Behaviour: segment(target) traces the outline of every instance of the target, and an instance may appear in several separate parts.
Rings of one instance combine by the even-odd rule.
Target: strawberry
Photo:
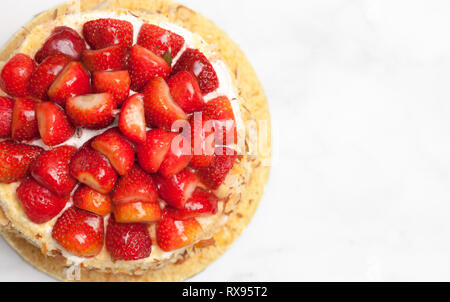
[[[133,145],[126,139],[122,135],[118,128],[112,128],[95,138],[91,144],[92,148],[106,156],[119,175],[124,175],[128,173],[134,165],[135,159],[135,155]]]
[[[55,194],[61,196],[69,196],[77,183],[75,179],[70,176],[69,171],[69,163],[73,155],[76,153],[77,149],[72,146],[61,146],[45,152],[40,155],[31,166],[30,169],[31,174],[38,183],[50,190]]]
[[[52,232],[52,236],[55,241],[67,251],[79,257],[94,257],[100,253],[104,244],[104,221],[103,217],[97,215],[74,207],[71,207],[64,212],[58,219],[53,228]]]
[[[177,220],[185,220],[197,217],[201,217],[205,216],[214,215],[217,213],[217,209],[218,199],[214,194],[206,190],[197,187],[192,196],[186,203],[184,209],[167,208],[167,213],[173,218]]]
[[[194,168],[205,168],[211,165],[214,158],[215,144],[215,138],[214,121],[210,120],[204,119],[201,113],[196,113],[191,119],[190,123],[191,133],[191,143],[193,152],[193,157],[189,165]]]
[[[24,98],[16,98],[14,105],[13,114],[11,128],[12,126],[12,139],[19,141],[27,141],[32,140],[39,137],[38,123],[35,112],[35,103],[33,100]]]
[[[86,48],[85,42],[76,31],[68,27],[62,26],[54,29],[51,35],[46,41],[40,50],[35,54],[35,59],[38,64],[44,61],[47,57],[52,56],[59,54],[62,54],[73,60],[78,61],[80,58],[81,54]]]
[[[127,48],[131,47],[133,40],[133,26],[130,22],[121,20],[113,19],[98,19],[96,20],[90,21],[84,24],[83,29],[83,35],[86,41],[91,47],[93,49],[99,49],[119,44]]]
[[[109,195],[105,195],[98,192],[85,185],[80,185],[75,192],[73,196],[73,202],[76,207],[96,214],[101,216],[105,216],[111,213],[112,209],[112,204]]]
[[[188,117],[185,113],[174,101],[170,93],[168,85],[163,78],[156,78],[150,82],[144,91],[144,105],[147,124],[168,130],[171,130],[177,120],[188,120]]]
[[[210,119],[214,121],[216,136],[216,145],[229,145],[237,142],[237,132],[235,119],[233,110],[231,104],[229,100],[226,96],[222,96],[208,102],[203,112],[206,119]]]
[[[35,107],[39,131],[41,137],[44,143],[48,146],[53,146],[58,145],[66,141],[75,134],[75,128],[70,124],[65,114],[63,109],[54,103],[50,102],[37,103]]]
[[[82,65],[78,62],[70,62],[60,73],[48,90],[48,95],[51,100],[60,105],[64,107],[67,99],[73,97],[86,94],[91,93],[90,75]]]
[[[81,127],[89,129],[101,129],[110,125],[115,120],[114,111],[116,108],[116,103],[112,95],[108,93],[103,93],[99,94],[91,94],[74,97],[67,100],[66,107],[66,112],[71,122],[77,127]]]
[[[146,140],[146,126],[144,106],[144,100],[143,102],[144,94],[135,94],[127,99],[122,106],[119,121],[119,127],[123,134],[129,139],[135,143],[144,143]]]
[[[1,72],[0,77],[0,86],[2,90],[11,96],[16,97],[26,97],[30,96],[28,85],[30,78],[36,67],[34,61],[28,56],[24,54],[17,54],[8,61],[4,66]]]
[[[78,152],[73,156],[69,166],[70,174],[80,182],[85,184],[100,193],[106,194],[112,191],[117,180],[117,174],[107,159],[98,152],[87,146],[84,146],[78,150]]]
[[[17,143],[10,141],[0,141],[0,183],[10,183],[15,182],[27,176],[30,164],[39,156],[43,149],[37,146],[30,145]]]
[[[170,205],[176,208],[183,209],[186,203],[191,197],[197,186],[199,182],[199,179],[195,173],[189,169],[186,169],[175,175],[169,179],[167,179],[156,174],[154,178],[158,186],[158,192],[161,199],[162,199]]]
[[[120,45],[116,45],[105,48],[96,50],[87,50],[82,53],[82,61],[88,70],[92,72],[101,71],[111,71],[122,70],[127,68],[127,49]]]
[[[116,222],[114,216],[111,216],[108,223],[106,234],[106,247],[109,253],[114,260],[132,261],[146,258],[150,256],[152,248],[152,241],[148,230],[148,226],[144,224],[139,224],[135,223],[131,224],[124,224]]]
[[[127,203],[132,202],[144,202],[149,203],[156,202],[158,199],[157,189],[155,185],[151,176],[143,171],[139,166],[135,165],[132,169],[127,175],[120,177],[120,178],[115,188],[113,193],[112,200],[115,205]]]
[[[159,223],[156,230],[156,236],[158,245],[162,250],[167,252],[179,249],[187,246],[193,243],[198,240],[199,236],[202,231],[202,227],[196,219],[180,220],[174,220],[171,216],[166,214]]]
[[[172,140],[178,135],[176,133],[168,132],[162,129],[155,129],[147,132],[146,139],[145,143],[139,144],[136,145],[136,149],[137,157],[139,164],[146,172],[151,173],[157,173],[163,161],[168,153],[170,149]]]
[[[93,84],[94,90],[98,93],[107,92],[112,94],[117,104],[117,107],[121,107],[123,103],[128,97],[130,93],[130,88],[131,82],[130,77],[128,71],[120,71],[114,72],[103,71],[99,72],[95,72],[93,75]]]
[[[206,104],[203,97],[202,92],[199,85],[197,80],[193,73],[189,71],[181,71],[168,79],[167,83],[174,101],[187,113],[193,113],[198,111],[202,111]]]
[[[237,155],[235,151],[226,147],[219,147],[215,153],[214,159],[211,165],[207,168],[199,170],[198,173],[201,180],[204,184],[212,189],[217,189],[224,181],[229,172],[233,167],[237,157]]]
[[[172,32],[155,25],[151,24],[143,24],[138,35],[137,44],[141,45],[161,57],[168,53],[169,53],[171,58],[175,58],[184,45],[185,41],[183,37]]]
[[[12,133],[11,127],[12,123],[13,110],[14,106],[14,100],[8,97],[0,97],[0,138],[7,138],[11,137]]]
[[[69,200],[68,196],[64,197],[60,197],[39,184],[34,179],[28,179],[25,181],[16,189],[18,198],[22,205],[26,215],[33,222],[37,224],[42,224],[48,222],[59,214],[64,208]]]
[[[161,219],[161,209],[158,203],[154,202],[152,203],[136,202],[132,202],[114,206],[114,216],[117,222],[122,223],[147,223],[156,222]]]
[[[159,174],[166,178],[170,178],[184,169],[188,166],[192,158],[192,151],[190,143],[190,140],[181,135],[177,135],[172,141],[169,151],[161,164],[159,171]]]
[[[128,62],[128,66],[132,83],[130,88],[134,91],[140,91],[152,80],[158,77],[167,78],[170,73],[170,67],[166,61],[162,58],[156,55],[152,52],[141,46],[136,45],[131,48],[130,55]]]
[[[65,67],[70,61],[70,59],[64,55],[60,54],[53,56],[49,57],[42,62],[36,69],[32,74],[29,83],[29,90],[33,96],[39,99],[44,100],[48,99],[47,93],[50,87],[59,74]]]

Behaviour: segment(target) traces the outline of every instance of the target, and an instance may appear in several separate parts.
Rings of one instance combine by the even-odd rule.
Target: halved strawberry
[[[52,233],[53,239],[67,251],[79,257],[94,257],[100,253],[104,244],[104,221],[103,217],[97,215],[74,207],[71,207],[64,212],[58,219],[53,228]]]
[[[12,120],[14,104],[14,100],[12,98],[6,97],[0,97],[0,138],[10,138],[12,134],[11,125],[12,127]]]
[[[86,94],[91,93],[92,89],[91,90],[90,76],[84,67],[78,62],[70,62],[60,73],[48,90],[48,95],[51,100],[64,107],[67,99],[73,97]]]
[[[96,137],[91,144],[92,148],[96,150],[106,156],[119,175],[125,175],[130,171],[134,164],[135,160],[135,156],[134,149],[131,143],[126,139],[122,135],[118,128],[113,128],[108,130],[102,134]]]
[[[170,73],[170,67],[166,61],[162,58],[156,55],[152,52],[141,46],[136,45],[131,48],[130,55],[128,62],[128,67],[130,74],[132,83],[130,88],[134,91],[142,91],[149,82],[154,79],[158,77],[167,78]]]
[[[35,180],[43,186],[50,190],[55,194],[61,196],[69,196],[78,182],[70,176],[69,169],[69,162],[77,150],[74,146],[61,146],[42,153],[31,166],[30,169],[31,174]]]
[[[192,196],[186,203],[184,209],[167,208],[167,213],[172,217],[177,220],[185,220],[197,217],[201,217],[205,216],[214,215],[217,213],[217,209],[218,199],[214,194],[208,191],[201,188],[197,188],[194,192]]]
[[[169,151],[161,164],[159,171],[159,174],[165,177],[165,178],[169,178],[178,173],[187,167],[193,157],[192,154],[192,150],[190,142],[190,139],[186,139],[183,135],[177,135],[172,141]]]
[[[84,24],[83,29],[83,35],[87,43],[94,49],[99,49],[119,44],[125,47],[131,47],[133,40],[133,26],[130,22],[122,20],[112,19],[99,19],[91,21]]]
[[[164,79],[159,77],[160,78],[153,79],[147,86],[144,91],[144,104],[147,124],[157,127],[164,128],[167,130],[171,130],[175,122],[181,120],[188,121],[188,117],[186,114],[174,101],[170,93],[169,88]]]
[[[10,183],[15,182],[27,176],[30,164],[43,152],[42,148],[37,146],[17,143],[10,141],[0,141],[0,183]]]
[[[202,231],[202,227],[196,219],[180,220],[174,220],[171,216],[166,214],[158,224],[156,232],[157,242],[160,248],[164,251],[170,251],[179,249],[187,246],[194,243],[199,239],[199,236]]]
[[[211,165],[207,168],[199,170],[198,173],[201,180],[204,184],[212,189],[217,189],[224,181],[229,172],[233,167],[235,163],[237,156],[236,152],[230,148],[224,147],[218,147],[215,153],[214,159]]]
[[[116,222],[116,221],[113,215],[109,218],[106,234],[106,248],[113,259],[117,260],[132,261],[146,258],[150,256],[152,249],[152,241],[148,230],[148,226],[144,224],[132,223],[134,224],[125,224]]]
[[[175,133],[166,131],[162,129],[155,129],[147,132],[146,137],[145,143],[139,144],[136,145],[136,149],[137,157],[139,164],[146,172],[151,173],[157,173],[161,165],[164,160],[170,149],[173,138],[178,135]]]
[[[67,100],[66,107],[66,112],[71,122],[77,127],[81,127],[89,129],[101,129],[110,125],[114,120],[114,109],[116,109],[116,103],[112,95],[108,93],[102,93],[98,94],[91,94],[74,97]]]
[[[122,106],[119,121],[119,127],[122,132],[127,138],[136,143],[144,143],[146,140],[146,126],[144,106],[144,100],[143,102],[144,94],[135,94],[127,99]]]
[[[114,216],[117,222],[122,223],[146,223],[155,222],[161,220],[161,209],[159,204],[155,202],[151,203],[137,202],[132,202],[114,206]]]
[[[4,66],[1,72],[0,77],[0,86],[2,90],[11,96],[16,97],[26,97],[30,96],[30,92],[28,88],[28,83],[34,70],[36,66],[34,62],[28,55],[22,54],[17,54],[9,60]]]
[[[174,101],[178,104],[183,111],[187,113],[192,113],[203,110],[206,104],[204,100],[203,95],[197,80],[193,73],[189,71],[181,71],[171,77],[170,77],[167,83]]]
[[[215,91],[219,86],[219,81],[216,73],[213,67],[209,61],[202,52],[196,49],[187,49],[181,56],[175,65],[172,71],[172,76],[183,70],[187,71],[191,71],[197,78],[200,87],[203,94],[205,94]]]
[[[117,180],[117,174],[107,159],[103,155],[87,146],[83,146],[72,158],[69,167],[71,175],[80,182],[85,184],[102,194],[106,194],[112,191]]]
[[[64,197],[60,197],[39,184],[34,179],[27,179],[26,181],[22,182],[16,191],[19,199],[28,218],[34,223],[41,224],[49,221],[58,215],[64,208],[69,200],[68,196]]]
[[[95,50],[85,50],[82,54],[82,61],[88,70],[92,72],[101,71],[111,71],[122,70],[127,68],[127,49],[120,45],[114,45],[106,48]]]
[[[29,141],[39,137],[38,123],[35,112],[35,101],[31,99],[21,98],[16,98],[14,105],[13,114],[11,128],[12,126],[12,139],[19,141]]]
[[[112,209],[112,204],[109,195],[102,194],[85,185],[80,185],[75,192],[73,196],[73,201],[75,206],[79,208],[96,214],[101,216],[105,216],[111,213]]]
[[[175,175],[169,179],[167,179],[158,175],[155,175],[154,178],[158,186],[158,191],[160,198],[167,202],[170,205],[176,208],[183,209],[186,203],[191,197],[197,186],[199,182],[199,178],[191,169],[186,169]]]
[[[228,145],[236,143],[237,139],[237,131],[235,119],[233,111],[230,100],[226,96],[222,96],[208,102],[203,112],[204,118],[214,120],[216,136],[216,145]]]
[[[54,103],[50,102],[44,102],[42,103],[38,103],[35,107],[38,124],[39,133],[44,143],[48,146],[53,146],[58,145],[68,140],[75,132],[75,128],[71,125],[66,116],[62,108]]]
[[[211,165],[214,158],[215,144],[215,125],[213,120],[209,120],[205,119],[201,113],[195,113],[190,121],[191,133],[191,141],[193,157],[189,165],[194,168],[205,168]]]
[[[119,181],[118,181],[113,193],[112,200],[115,205],[127,203],[132,202],[145,202],[149,203],[156,202],[158,199],[157,189],[155,185],[151,176],[143,171],[139,166],[135,165],[132,169],[127,175],[120,177]]]
[[[185,42],[183,37],[168,30],[162,28],[158,26],[151,24],[143,24],[140,30],[138,37],[137,44],[141,45],[161,57],[168,53],[170,53],[171,58],[175,58],[178,53],[182,48]]]
[[[128,71],[124,71],[108,72],[110,71],[95,72],[93,75],[93,84],[94,90],[98,93],[107,92],[112,94],[117,104],[117,107],[121,107],[123,102],[127,99],[130,93],[130,88],[131,82],[130,77]]]

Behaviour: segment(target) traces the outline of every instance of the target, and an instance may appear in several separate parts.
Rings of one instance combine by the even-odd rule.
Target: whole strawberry
[[[92,49],[100,49],[119,44],[125,47],[131,47],[133,40],[133,26],[130,22],[121,20],[113,19],[99,19],[91,21],[84,24],[83,29],[83,35],[86,40],[86,42],[90,45]]]
[[[15,182],[27,176],[31,163],[44,151],[41,147],[30,145],[17,143],[10,141],[0,141],[0,183],[10,183]]]
[[[138,44],[148,49],[157,55],[162,57],[169,54],[171,58],[175,58],[184,45],[185,41],[183,37],[172,32],[155,25],[151,24],[143,24],[139,32],[137,44]]]
[[[28,56],[24,54],[17,54],[6,63],[1,72],[0,77],[0,85],[1,89],[11,96],[16,97],[27,97],[31,95],[28,88],[28,83],[34,70],[36,66],[33,60]]]

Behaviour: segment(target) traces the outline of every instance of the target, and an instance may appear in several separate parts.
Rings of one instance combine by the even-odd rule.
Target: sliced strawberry
[[[212,92],[219,87],[219,81],[216,73],[213,67],[209,61],[202,52],[196,49],[187,49],[181,56],[175,65],[172,71],[172,76],[183,70],[187,71],[191,71],[197,78],[201,91],[205,94]]]
[[[96,191],[85,185],[80,185],[75,192],[73,196],[73,201],[75,206],[79,208],[96,214],[101,216],[105,216],[111,213],[112,209],[112,204],[109,195],[102,194]]]
[[[83,35],[89,45],[94,49],[99,49],[119,44],[125,47],[131,47],[133,40],[133,26],[130,22],[121,20],[113,19],[99,19],[91,21],[84,24],[83,29]]]
[[[34,223],[41,224],[49,221],[58,215],[64,208],[69,200],[68,196],[64,197],[60,197],[39,184],[34,179],[28,179],[21,183],[17,190],[17,196],[21,203],[28,218]]]
[[[190,123],[191,133],[191,141],[193,157],[189,165],[194,168],[205,168],[211,165],[214,158],[215,144],[215,128],[214,121],[205,119],[201,113],[196,113],[191,119]]]
[[[132,202],[114,206],[114,216],[117,222],[122,223],[147,223],[156,222],[161,220],[161,209],[159,204],[155,202],[151,203],[137,202]]]
[[[134,149],[131,143],[126,139],[122,135],[118,128],[112,128],[95,138],[91,144],[92,148],[96,150],[106,156],[119,175],[125,175],[130,171],[134,164],[135,160],[135,156]]]
[[[0,183],[10,183],[15,182],[27,176],[30,164],[43,152],[43,149],[37,146],[30,145],[17,143],[10,141],[0,141]]]
[[[173,218],[177,220],[185,220],[197,217],[201,217],[205,216],[214,215],[217,213],[217,209],[218,199],[214,194],[206,190],[197,187],[192,196],[186,203],[184,209],[167,208],[167,213]]]
[[[157,242],[160,248],[164,251],[170,251],[179,249],[187,246],[194,243],[199,239],[199,236],[202,231],[202,227],[201,226],[196,219],[182,220],[177,220],[173,219],[170,215],[163,215],[162,219],[158,224],[156,232]]]
[[[112,95],[108,93],[103,93],[99,94],[91,94],[74,97],[67,100],[66,107],[66,112],[71,122],[77,127],[81,127],[89,129],[101,129],[110,125],[115,120],[114,111],[116,108],[116,103]]]
[[[220,147],[216,150],[214,159],[211,165],[207,168],[199,170],[199,176],[202,182],[203,183],[212,189],[217,189],[225,180],[229,172],[233,167],[235,163],[237,156],[235,151],[226,147]]]
[[[181,71],[168,79],[167,83],[172,96],[175,102],[179,105],[181,109],[187,113],[193,113],[198,111],[202,111],[206,104],[204,100],[203,95],[197,80],[193,73],[189,71]]]
[[[149,203],[156,202],[158,199],[157,189],[155,185],[151,176],[143,171],[139,166],[135,165],[132,169],[127,175],[120,177],[120,178],[115,188],[113,193],[112,200],[115,205],[127,203],[132,202],[144,202]]]
[[[36,53],[35,58],[36,62],[39,63],[43,62],[47,57],[56,55],[58,54],[62,54],[73,60],[79,60],[82,52],[87,48],[85,42],[79,34],[74,30],[68,27],[62,26],[54,29],[51,35],[46,41],[40,50]]]
[[[128,62],[128,66],[132,82],[131,89],[134,91],[142,91],[149,82],[154,79],[158,77],[167,78],[170,73],[170,67],[166,61],[162,58],[156,55],[152,52],[141,46],[135,44],[130,52],[130,56]]]
[[[78,151],[72,158],[69,167],[71,175],[80,182],[85,184],[102,194],[106,194],[112,191],[117,180],[117,174],[107,159],[98,152],[86,146],[84,146],[78,150]]]
[[[136,145],[136,149],[137,157],[139,164],[146,172],[151,173],[157,173],[161,165],[164,160],[170,149],[172,140],[178,135],[172,132],[168,132],[162,129],[155,129],[147,132],[146,139],[145,143],[139,144]]]
[[[181,135],[177,135],[172,141],[169,151],[161,164],[159,171],[159,174],[165,177],[165,178],[169,178],[178,173],[184,169],[188,166],[192,158],[192,149],[190,144],[190,140]]]
[[[79,257],[94,257],[100,253],[104,244],[104,221],[103,217],[97,215],[74,207],[71,207],[64,212],[58,219],[53,228],[52,233],[53,239],[67,251]]]
[[[54,103],[50,102],[37,103],[35,107],[39,131],[41,137],[44,143],[48,146],[54,146],[63,143],[73,136],[75,132],[75,128],[71,125],[66,116],[62,108]]]
[[[26,97],[30,96],[30,92],[28,88],[28,84],[32,74],[34,71],[36,66],[33,60],[28,56],[24,54],[17,54],[8,61],[3,68],[0,75],[0,86],[2,90],[11,96],[16,97]]]
[[[35,112],[35,101],[31,99],[21,98],[17,98],[14,105],[12,121],[12,139],[19,141],[29,141],[39,137],[39,133],[38,124]]]
[[[8,97],[0,97],[0,138],[10,138],[12,134],[12,129],[11,131],[13,112],[14,104],[14,100]]]
[[[152,241],[148,230],[148,226],[144,224],[136,224],[138,223],[129,224],[117,223],[113,215],[109,218],[106,234],[106,248],[113,259],[117,260],[132,261],[146,258],[150,256],[152,249]]]
[[[120,45],[116,45],[105,48],[96,50],[87,50],[83,52],[82,57],[82,61],[88,70],[92,72],[101,71],[111,71],[122,70],[127,68],[127,49]]]
[[[129,139],[135,143],[144,143],[146,140],[146,126],[144,106],[144,94],[135,94],[127,99],[122,106],[119,121],[119,127],[123,134]]]
[[[64,107],[67,99],[75,96],[87,94],[92,92],[89,73],[86,70],[79,62],[70,62],[60,73],[48,90],[48,95],[51,100]]]
[[[169,179],[156,175],[155,175],[154,179],[158,186],[158,191],[160,198],[167,202],[170,205],[176,208],[183,209],[186,203],[191,197],[197,186],[199,182],[199,179],[195,173],[189,169],[186,169],[175,175]]]
[[[178,53],[182,48],[185,42],[183,37],[168,30],[162,28],[158,26],[151,24],[143,24],[140,30],[138,37],[137,44],[141,45],[151,51],[157,55],[162,57],[168,52],[172,58],[175,58]]]
[[[203,112],[204,118],[214,120],[216,135],[216,145],[229,145],[237,142],[237,132],[235,119],[233,111],[230,100],[226,96],[222,96],[208,102]]]
[[[104,71],[100,72],[95,72],[93,75],[93,84],[94,90],[98,93],[107,92],[112,94],[117,104],[117,107],[121,107],[123,103],[128,97],[130,93],[130,88],[131,82],[130,77],[128,71],[121,71],[113,72]]]
[[[163,78],[156,78],[149,83],[144,92],[144,104],[147,124],[157,127],[164,128],[167,130],[171,130],[175,122],[181,120],[188,121],[188,117],[186,114],[174,101],[170,93],[168,85]]]

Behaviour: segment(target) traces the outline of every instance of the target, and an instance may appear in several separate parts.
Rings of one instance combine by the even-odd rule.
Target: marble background
[[[203,281],[450,281],[450,17],[450,1],[348,0],[271,1],[265,0],[180,0],[215,21],[238,43],[249,57],[262,81],[269,99],[274,126],[276,153],[270,181],[260,207],[249,227],[226,254],[192,280]],[[0,38],[1,45],[22,25],[38,12],[58,4],[59,0],[2,0]],[[0,281],[42,281],[53,280],[22,261],[4,242],[0,240]]]

